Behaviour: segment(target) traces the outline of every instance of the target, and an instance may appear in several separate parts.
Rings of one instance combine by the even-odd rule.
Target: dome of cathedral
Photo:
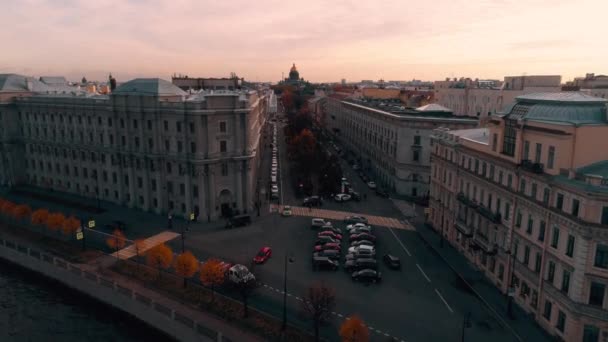
[[[289,74],[289,79],[294,80],[299,80],[299,72],[298,72],[294,62],[291,68]]]

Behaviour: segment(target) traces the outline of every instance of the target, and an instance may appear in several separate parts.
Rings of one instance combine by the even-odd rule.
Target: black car
[[[386,191],[382,189],[377,188],[375,192],[376,194],[377,195],[381,197],[388,198],[389,198],[389,193]]]
[[[385,263],[389,268],[394,269],[400,269],[401,267],[400,259],[397,257],[390,254],[385,254],[383,257],[383,259]]]
[[[369,258],[358,258],[360,259],[349,260],[345,262],[344,267],[347,272],[355,272],[360,270],[367,269],[377,270],[377,264],[376,260]]]
[[[352,199],[358,202],[361,200],[361,196],[358,192],[352,191],[350,194]]]
[[[348,224],[360,223],[364,223],[367,224],[368,222],[367,218],[366,218],[362,216],[348,216],[344,218],[344,222]]]
[[[309,196],[311,197],[306,197],[303,202],[303,206],[320,206],[322,205],[322,201],[320,197],[318,196]]]
[[[236,215],[231,218],[227,221],[226,228],[231,228],[235,227],[244,226],[251,224],[251,217],[248,215]]]
[[[329,269],[334,271],[338,269],[338,262],[324,256],[313,256],[312,262],[313,266],[313,270]]]
[[[313,253],[313,258],[316,257],[326,257],[335,261],[339,260],[340,258],[340,251],[336,250],[324,250],[322,251],[321,251]]]
[[[353,273],[352,276],[353,281],[370,282],[374,283],[382,281],[381,280],[381,273],[371,269],[364,269]]]

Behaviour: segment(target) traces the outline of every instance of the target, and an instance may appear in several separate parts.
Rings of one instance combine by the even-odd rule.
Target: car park
[[[320,218],[313,218],[311,222],[311,227],[314,228],[319,228],[323,227],[327,223],[324,219]],[[330,226],[331,228],[331,225]]]
[[[393,255],[389,254],[385,254],[383,257],[383,259],[385,263],[389,268],[394,269],[400,269],[401,267],[400,259],[397,257]]]
[[[371,227],[359,227],[354,229],[353,229],[349,231],[350,236],[351,235],[354,235],[364,233],[371,233]]]
[[[327,257],[323,256],[313,256],[312,261],[313,266],[313,270],[320,270],[324,269],[337,270],[339,265],[338,262]]]
[[[318,236],[329,236],[337,240],[341,240],[343,236],[332,231],[326,230],[324,231],[320,232],[319,231]]]
[[[354,252],[348,252],[345,256],[345,260],[361,258],[374,258],[375,256],[375,250],[368,250],[364,249],[362,250],[358,250]]]
[[[346,218],[345,216],[344,222],[348,224],[360,223],[364,223],[367,224],[368,222],[367,218],[366,218],[362,216],[347,216]]]
[[[359,240],[351,242],[351,247],[355,247],[363,245],[373,246],[371,247],[375,246],[375,242],[374,242],[367,240]]]
[[[292,210],[290,206],[284,206],[281,213],[282,216],[287,217],[292,216]]]
[[[349,239],[349,241],[368,240],[374,242],[376,241],[376,237],[374,235],[366,233],[361,233],[357,234],[352,234]]]
[[[381,273],[371,269],[363,269],[352,274],[352,278],[354,281],[369,282],[375,283],[381,281]]]
[[[272,253],[272,251],[270,247],[263,247],[253,259],[254,263],[259,264],[261,264],[265,262],[271,257]]]
[[[322,226],[319,231],[322,232],[332,232],[336,234],[342,235],[342,233],[340,229],[335,227],[324,225],[326,226]]]
[[[373,181],[369,181],[367,184],[370,189],[376,189],[377,187],[376,183]]]
[[[326,244],[314,246],[314,251],[317,252],[325,250],[335,250],[339,251],[341,246],[340,245],[339,243],[326,243]]]
[[[318,236],[316,240],[315,244],[319,244],[332,243],[338,243],[339,241],[329,236]]]
[[[352,197],[348,194],[336,194],[334,198],[336,202],[345,202],[350,200],[351,198]]]
[[[349,231],[350,231],[357,228],[368,228],[368,226],[371,230],[371,226],[367,225],[369,224],[361,223],[356,223],[352,224],[348,224],[346,227],[346,230]]]
[[[375,247],[371,246],[363,245],[355,247],[349,247],[348,252],[348,253],[352,253],[355,254],[359,252],[364,250],[372,252],[375,254]]]
[[[367,258],[358,258],[360,259],[355,259],[345,262],[344,267],[347,272],[355,272],[360,270],[367,269],[377,270],[378,266],[376,261],[375,259]]]
[[[340,251],[338,250],[334,250],[331,249],[327,250],[323,250],[319,252],[315,252],[313,255],[313,257],[317,256],[327,257],[333,260],[339,260],[340,256]]]

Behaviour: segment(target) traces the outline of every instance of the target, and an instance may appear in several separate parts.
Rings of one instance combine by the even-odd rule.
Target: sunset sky
[[[524,0],[346,1],[269,1],[109,0],[0,0],[0,42],[0,73],[12,72],[29,75],[64,75],[73,81],[85,76],[89,79],[105,79],[110,71],[120,81],[136,77],[158,77],[169,79],[174,72],[201,77],[226,77],[232,71],[251,81],[278,81],[295,61],[302,77],[313,82],[368,79],[403,80],[413,79],[436,80],[447,77],[500,78],[506,75],[561,74],[565,81],[589,72],[608,75],[608,28],[606,24],[607,0]]]

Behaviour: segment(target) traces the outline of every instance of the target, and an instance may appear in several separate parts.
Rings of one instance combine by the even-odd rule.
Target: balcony
[[[467,225],[465,221],[457,219],[455,224],[454,227],[465,236],[468,237],[472,237],[473,235],[473,228]]]
[[[473,208],[477,208],[478,206],[477,202],[474,200],[469,199],[463,192],[459,192],[457,195],[457,200],[468,206]]]
[[[527,159],[521,161],[520,167],[525,170],[534,173],[539,174],[543,174],[544,172],[544,165],[541,163],[532,162],[532,161]]]
[[[491,255],[493,255],[497,253],[497,244],[489,241],[487,237],[483,235],[478,232],[475,232],[473,242],[485,253]]]
[[[536,287],[538,286],[540,275],[532,270],[526,265],[524,264],[520,261],[516,259],[514,263],[514,268],[522,278],[525,278],[529,285],[532,285]]]
[[[501,223],[501,214],[497,212],[496,213],[492,212],[489,208],[480,205],[476,208],[479,213],[480,214],[492,222],[497,224]]]
[[[586,316],[605,321],[608,320],[608,310],[598,307],[582,303],[575,302],[569,297],[562,292],[549,282],[544,280],[543,284],[543,288],[546,292],[546,294],[566,307],[570,311],[580,316]]]

